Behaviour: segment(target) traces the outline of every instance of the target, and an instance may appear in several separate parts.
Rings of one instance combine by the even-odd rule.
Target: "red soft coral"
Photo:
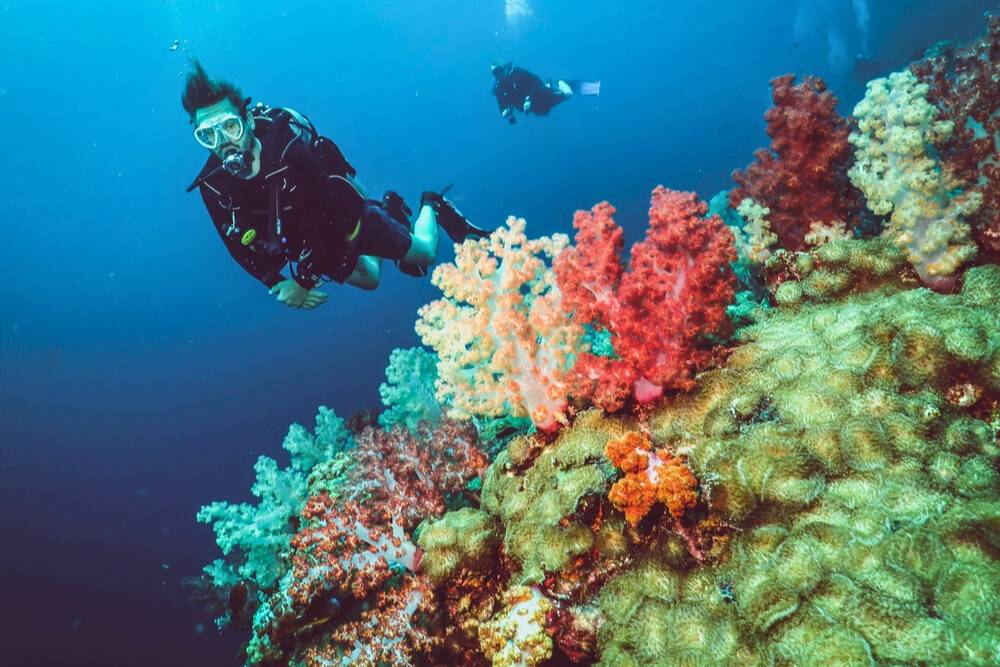
[[[837,100],[820,78],[806,77],[799,85],[794,85],[795,75],[788,74],[771,80],[774,106],[766,112],[767,132],[772,140],[770,149],[760,149],[755,154],[756,161],[742,171],[734,171],[733,178],[739,185],[730,192],[730,202],[734,209],[747,197],[770,209],[768,217],[771,231],[777,235],[781,246],[789,250],[805,249],[805,237],[814,223],[827,227],[838,221],[850,227],[860,207],[860,200],[846,174],[852,155],[848,141],[849,129],[846,121],[836,113]]]
[[[355,437],[355,447],[346,452],[354,459],[345,484],[335,486],[336,496],[325,490],[311,495],[301,513],[301,525],[290,543],[291,576],[283,580],[273,608],[274,619],[264,630],[274,646],[292,647],[319,609],[327,608],[331,597],[346,604],[376,596],[369,615],[374,619],[385,617],[400,620],[398,627],[409,627],[405,621],[423,598],[418,585],[411,581],[419,569],[421,552],[412,540],[412,531],[423,518],[444,513],[446,495],[458,493],[489,461],[478,447],[476,431],[471,424],[445,419],[435,428],[423,423],[414,434],[402,426],[388,432],[369,426]],[[383,591],[394,572],[402,573],[403,589],[413,594],[402,608],[399,596]],[[349,644],[348,634],[365,630],[367,621],[340,627],[332,638],[337,645]],[[395,631],[385,626],[379,630],[384,635]]]
[[[980,260],[995,261],[1000,257],[1000,87],[996,84],[1000,76],[1000,14],[987,14],[987,34],[963,48],[948,47],[938,50],[935,54],[913,64],[910,68],[921,81],[929,85],[928,100],[939,109],[938,119],[953,121],[954,129],[949,139],[941,148],[941,157],[944,168],[963,186],[977,188],[983,196],[982,205],[968,220],[980,249]]]
[[[419,566],[420,553],[410,538],[410,532],[423,518],[445,513],[445,495],[459,492],[489,461],[478,448],[476,432],[471,424],[445,419],[433,429],[424,422],[414,434],[402,426],[387,432],[370,426],[356,436],[356,447],[350,451],[355,464],[350,474],[346,497],[332,498],[324,492],[309,498],[302,513],[303,526],[291,542],[294,577],[290,592],[300,607],[307,607],[317,594],[332,591],[361,599],[387,579],[390,565],[413,571]]]
[[[411,667],[417,664],[423,664],[440,641],[428,632],[426,623],[422,619],[435,614],[436,604],[430,586],[422,577],[410,577],[398,587],[379,592],[369,607],[362,611],[358,619],[339,625],[304,652],[302,663],[307,667],[325,667],[329,665],[349,664],[358,667]]]
[[[564,305],[578,322],[610,331],[615,357],[605,357],[586,352],[579,355],[570,376],[574,396],[588,399],[608,412],[620,409],[630,396],[642,403],[657,399],[665,389],[690,389],[694,374],[711,363],[713,350],[706,342],[706,336],[722,333],[727,325],[725,308],[732,300],[736,284],[728,263],[736,259],[732,236],[717,216],[703,217],[708,207],[692,193],[671,191],[659,186],[653,193],[646,238],[633,246],[628,271],[621,270],[622,233],[613,219],[615,209],[608,203],[597,204],[591,212],[578,212],[573,223],[578,231],[575,245],[563,251],[553,264]]]

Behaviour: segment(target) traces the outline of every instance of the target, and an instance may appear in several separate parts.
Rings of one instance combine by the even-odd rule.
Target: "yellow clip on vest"
[[[353,241],[358,235],[360,231],[361,223],[360,217],[353,231],[347,236],[346,240]]]

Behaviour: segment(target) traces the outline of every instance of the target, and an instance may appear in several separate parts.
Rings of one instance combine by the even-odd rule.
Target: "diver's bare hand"
[[[285,279],[276,284],[269,290],[269,294],[276,295],[277,301],[293,308],[313,308],[327,298],[325,294],[316,290],[310,290],[305,288],[300,285],[293,279]],[[312,296],[313,291],[318,293]],[[322,294],[322,300],[319,299]]]
[[[310,289],[301,307],[305,309],[311,309],[323,304],[328,298],[328,293],[315,289]]]

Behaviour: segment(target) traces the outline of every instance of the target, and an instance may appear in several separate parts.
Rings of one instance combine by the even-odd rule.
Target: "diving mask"
[[[241,116],[228,112],[207,119],[198,125],[194,131],[194,135],[199,144],[208,149],[213,150],[225,141],[238,142],[243,138],[245,131],[245,125]]]

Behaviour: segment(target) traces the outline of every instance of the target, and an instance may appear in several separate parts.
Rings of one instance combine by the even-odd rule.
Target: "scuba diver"
[[[355,178],[356,171],[333,141],[320,135],[308,118],[291,109],[269,107],[260,103],[249,108],[249,100],[231,83],[210,78],[198,61],[188,75],[181,101],[193,127],[195,140],[211,154],[187,192],[198,188],[216,229],[230,254],[246,271],[265,284],[280,303],[296,308],[313,308],[325,302],[328,294],[316,288],[325,279],[373,291],[379,284],[382,258],[394,261],[405,274],[424,277],[436,258],[439,224],[455,243],[489,234],[469,222],[443,192],[424,191],[416,220],[410,224],[411,210],[396,192],[387,192],[381,201],[369,199]],[[291,277],[281,274],[287,264]]]
[[[600,81],[562,80],[543,82],[540,77],[511,63],[493,63],[490,68],[496,80],[493,85],[492,91],[497,100],[501,114],[511,125],[516,122],[514,110],[542,116],[547,115],[553,107],[575,95],[588,96],[595,96],[600,94]]]

